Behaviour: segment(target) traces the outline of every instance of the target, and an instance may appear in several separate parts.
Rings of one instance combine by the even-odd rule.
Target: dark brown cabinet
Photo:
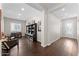
[[[32,24],[28,25],[26,27],[26,34],[24,34],[28,37],[30,37],[28,38],[34,40],[32,41],[37,41],[37,23]]]

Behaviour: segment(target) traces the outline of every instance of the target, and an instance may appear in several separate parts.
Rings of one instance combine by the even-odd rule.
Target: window
[[[21,32],[21,24],[17,23],[11,23],[11,32]]]
[[[72,34],[73,33],[72,29],[73,31],[73,24],[70,22],[66,24],[66,30],[67,28],[66,32],[69,34]]]

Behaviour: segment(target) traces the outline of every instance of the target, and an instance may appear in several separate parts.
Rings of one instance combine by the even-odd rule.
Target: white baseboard
[[[42,47],[46,47],[48,45],[41,44]]]
[[[52,43],[48,43],[47,46],[50,46],[53,42]]]
[[[42,47],[45,47],[49,46],[57,40],[59,39],[58,37],[56,40],[52,41],[51,42],[44,45],[45,44],[41,44]]]

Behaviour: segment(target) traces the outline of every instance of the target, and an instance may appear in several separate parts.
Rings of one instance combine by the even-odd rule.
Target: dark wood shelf
[[[31,24],[26,26],[26,36],[30,36],[28,37],[33,38],[33,41],[37,41],[37,23],[33,24]]]

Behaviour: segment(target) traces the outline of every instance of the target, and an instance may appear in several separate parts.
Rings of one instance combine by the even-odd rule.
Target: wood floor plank
[[[23,38],[19,40],[19,49],[17,49],[17,46],[15,47],[11,50],[11,54],[9,55],[14,56],[77,56],[78,54],[78,43],[76,39],[66,38],[62,38],[56,41],[49,46],[44,48],[42,47],[41,47],[40,43],[32,42],[32,41],[25,38]]]

